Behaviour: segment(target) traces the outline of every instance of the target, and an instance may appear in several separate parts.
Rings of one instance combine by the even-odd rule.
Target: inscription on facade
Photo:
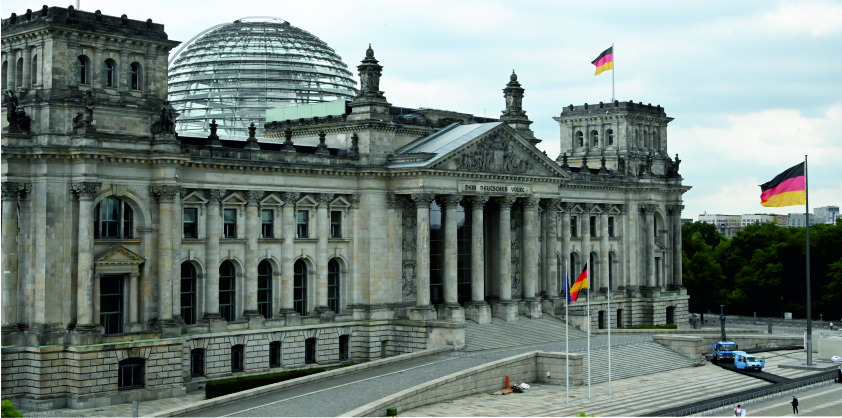
[[[515,186],[491,184],[475,183],[468,183],[458,182],[458,191],[462,193],[477,194],[503,195],[518,194],[527,194],[531,193],[531,186]]]

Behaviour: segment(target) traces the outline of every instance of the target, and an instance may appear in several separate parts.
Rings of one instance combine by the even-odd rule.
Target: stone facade
[[[665,160],[667,119],[662,110],[616,103],[612,121],[628,128],[648,117],[661,125],[659,139],[624,148],[608,145],[598,169],[586,161],[593,151],[575,149],[555,162],[539,150],[523,105],[524,90],[513,73],[504,91],[507,106],[499,122],[456,112],[425,109],[395,117],[380,85],[382,68],[370,47],[360,67],[361,88],[346,114],[265,124],[264,136],[284,140],[260,142],[253,136],[237,141],[176,135],[164,84],[167,52],[178,44],[167,39],[162,25],[54,7],[3,20],[2,55],[5,69],[17,61],[35,73],[4,72],[5,87],[17,94],[3,112],[15,112],[2,136],[3,300],[2,334],[3,396],[19,402],[80,408],[184,394],[213,379],[309,367],[322,367],[439,347],[464,347],[466,319],[487,325],[494,316],[508,321],[563,314],[564,277],[573,278],[589,262],[592,328],[621,316],[622,327],[686,321],[688,297],[681,283],[680,196],[690,188],[682,184],[677,161]],[[595,123],[586,108],[565,110],[559,118],[563,135],[570,126]],[[570,306],[570,323],[587,325],[583,299]]]

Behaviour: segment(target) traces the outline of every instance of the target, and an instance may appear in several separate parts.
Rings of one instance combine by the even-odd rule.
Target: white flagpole
[[[591,325],[590,310],[590,293],[591,295],[590,271],[589,267],[586,261],[586,276],[588,281],[587,308],[587,354],[588,376],[588,399],[591,399],[591,367],[590,344]]]
[[[614,48],[614,44],[612,41],[612,102],[616,101],[615,100],[614,75],[615,73],[616,61],[616,57]],[[609,384],[609,389],[610,387],[610,382]]]
[[[566,347],[565,351],[566,355],[566,380],[565,378],[566,386],[566,401],[569,405],[569,316],[568,312],[569,298],[569,294],[570,290],[569,287],[568,266],[565,266],[564,284],[565,294],[565,333]]]
[[[611,324],[610,326],[611,318],[610,300],[611,292],[611,288],[610,277],[609,277],[607,294],[608,307],[605,314],[607,320],[608,328],[607,336],[608,344],[608,386],[609,396],[611,393],[611,337]],[[608,267],[610,270],[610,265]]]

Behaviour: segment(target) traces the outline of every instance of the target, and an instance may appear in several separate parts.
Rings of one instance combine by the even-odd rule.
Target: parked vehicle
[[[734,363],[737,369],[742,370],[746,370],[748,371],[753,370],[760,371],[765,365],[765,358],[752,355],[747,353],[743,351],[736,351],[733,353],[734,357]]]
[[[713,344],[712,354],[715,360],[719,361],[723,359],[734,359],[734,351],[738,350],[738,345],[733,342],[723,342],[721,341]]]

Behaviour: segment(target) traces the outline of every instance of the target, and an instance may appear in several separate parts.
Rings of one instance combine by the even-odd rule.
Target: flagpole
[[[566,401],[569,405],[569,316],[568,312],[569,300],[569,289],[568,266],[565,266],[564,282],[565,296],[565,321],[566,347],[565,351],[566,355],[566,368],[565,366],[566,374]]]
[[[616,63],[616,52],[614,49],[614,44],[612,41],[612,102],[616,101],[615,100],[615,95],[614,78]],[[609,386],[610,388],[610,384],[609,382]]]
[[[811,306],[810,266],[810,234],[809,203],[808,178],[807,155],[805,155],[804,167],[805,183],[805,213],[806,235],[806,281],[807,303],[807,325],[806,336],[807,364],[808,366],[812,365],[812,329]]]
[[[610,303],[611,287],[610,278],[609,276],[608,285],[608,292],[607,299],[608,307],[606,311],[607,320],[608,328],[608,374],[608,388],[609,396],[611,393],[611,332],[611,328],[610,324],[611,320],[611,312]],[[608,267],[610,270],[610,264]]]
[[[591,399],[591,369],[590,340],[591,328],[590,305],[590,293],[591,295],[590,271],[586,261],[586,277],[588,281],[587,294],[587,354],[588,376],[588,399]]]

